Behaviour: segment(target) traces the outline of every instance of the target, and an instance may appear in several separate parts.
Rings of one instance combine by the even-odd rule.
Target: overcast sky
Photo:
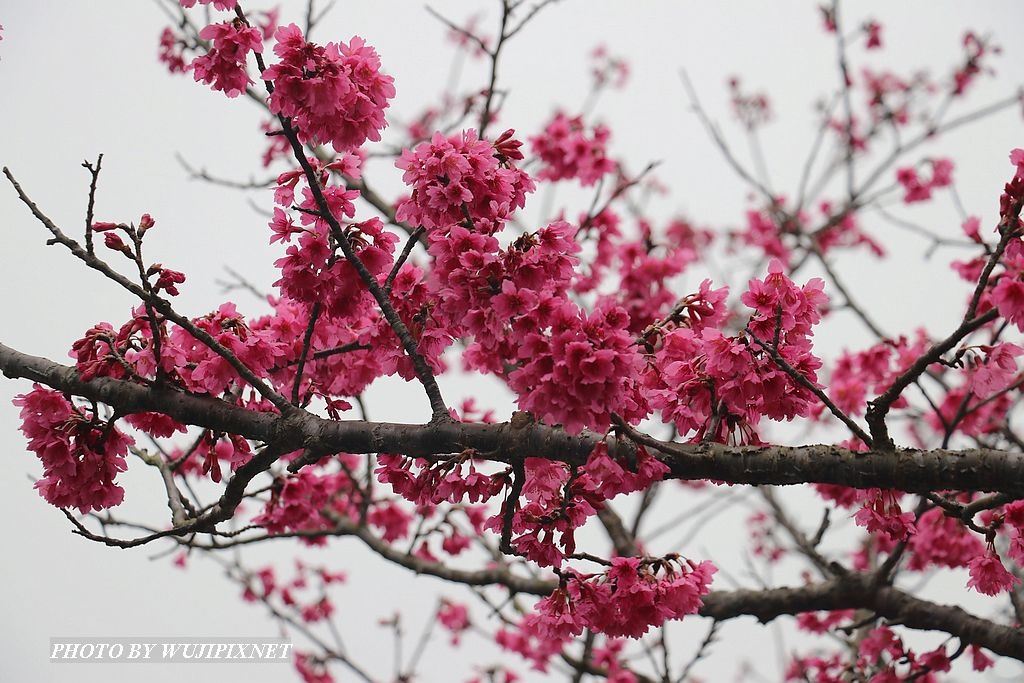
[[[232,101],[187,77],[170,77],[156,59],[156,40],[168,20],[154,2],[119,0],[96,2],[7,0],[0,7],[1,158],[44,211],[75,235],[81,231],[88,184],[81,162],[105,154],[96,214],[98,220],[130,221],[149,211],[158,222],[147,243],[149,257],[188,274],[178,310],[193,316],[212,310],[224,298],[216,282],[230,265],[265,290],[275,278],[265,220],[247,204],[251,197],[266,210],[270,194],[243,195],[188,180],[175,155],[225,177],[262,178],[258,109],[242,97]],[[625,91],[604,93],[594,113],[613,127],[612,150],[637,169],[661,159],[658,176],[673,192],[651,208],[659,219],[679,212],[718,230],[738,225],[747,206],[746,191],[718,154],[687,107],[678,72],[684,66],[708,109],[743,153],[743,135],[729,117],[725,81],[738,73],[748,87],[769,92],[777,121],[765,130],[765,153],[777,189],[793,188],[813,134],[812,104],[836,85],[833,46],[822,30],[815,2],[735,0],[728,2],[616,2],[612,0],[566,0],[547,10],[509,46],[499,85],[511,90],[500,125],[532,134],[557,105],[574,111],[587,96],[587,53],[599,43],[630,61],[633,75]],[[156,556],[164,547],[114,551],[72,536],[62,514],[42,501],[31,486],[41,467],[26,449],[10,399],[30,387],[24,382],[0,381],[0,449],[6,460],[0,487],[0,514],[8,534],[0,594],[0,651],[7,680],[106,681],[139,677],[168,682],[200,670],[165,667],[50,666],[46,659],[49,638],[61,636],[270,636],[277,632],[260,608],[242,603],[215,563],[197,558],[185,573]],[[123,322],[133,301],[46,240],[9,187],[0,188],[0,342],[63,362],[72,341],[98,321]],[[1007,96],[1024,82],[1024,2],[913,1],[845,3],[859,13],[844,18],[850,27],[873,15],[884,24],[885,51],[867,56],[871,66],[925,67],[944,76],[960,57],[959,42],[965,28],[992,34],[1005,53],[992,63],[997,75],[978,84],[972,101],[980,105]],[[442,28],[418,2],[340,3],[314,34],[316,41],[345,40],[359,34],[377,49],[398,90],[390,114],[403,120],[417,115],[447,81],[452,51]],[[879,264],[854,261],[841,266],[886,329],[901,333],[921,324],[941,332],[966,291],[944,265],[959,254],[941,251],[925,263],[924,243],[879,223],[869,226],[875,236],[906,249],[909,255]],[[383,676],[387,673],[391,646],[373,624],[407,602],[417,624],[431,608],[440,584],[376,563],[353,543],[337,543],[319,559],[350,572],[352,588],[340,592],[338,621],[358,660]],[[1024,143],[1019,108],[921,151],[954,157],[959,191],[967,210],[993,225],[1000,190],[1011,171],[1006,154]],[[429,416],[421,397],[391,380],[370,392],[371,417],[415,422]],[[154,520],[166,514],[157,480],[136,465],[126,475],[127,507]],[[478,393],[505,418],[511,403],[492,386],[453,378],[443,383],[449,397]],[[497,2],[446,0],[431,5],[457,21],[482,12],[485,26],[495,26]],[[244,671],[215,668],[201,675],[256,681],[288,679],[291,667],[250,666]],[[960,220],[947,198],[915,215],[941,233],[954,235]],[[820,343],[827,353],[866,340],[862,330],[841,321]],[[370,180],[390,194],[400,189],[398,171],[377,165]],[[737,652],[697,670],[711,681],[732,670]],[[439,672],[449,652],[441,645],[426,680],[452,680]],[[262,302],[243,293],[237,296],[242,312],[259,313]],[[300,1],[283,2],[283,20],[301,20]],[[253,554],[278,561],[288,551],[283,544]],[[728,625],[723,636],[739,635],[759,632]],[[722,538],[743,538],[737,526],[716,534]],[[762,651],[775,663],[774,645],[766,640]],[[480,73],[469,68],[461,83],[473,83]]]

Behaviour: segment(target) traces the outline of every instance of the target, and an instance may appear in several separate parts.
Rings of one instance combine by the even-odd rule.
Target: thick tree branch
[[[409,424],[327,420],[299,411],[289,417],[251,411],[213,398],[187,394],[175,389],[144,386],[127,381],[101,378],[83,382],[75,369],[17,351],[0,343],[0,369],[7,377],[30,379],[67,393],[111,405],[121,414],[158,411],[184,423],[239,435],[252,440],[275,444],[283,452],[303,448],[314,456],[302,461],[308,463],[323,455],[335,453],[398,453],[415,456],[455,453],[471,447],[492,460],[510,463],[530,455],[582,466],[593,447],[607,436],[590,432],[575,435],[537,422],[515,428],[510,424],[455,423]],[[712,479],[738,484],[768,484],[827,483],[864,488],[879,487],[918,493],[947,490],[999,492],[1024,498],[1024,454],[991,449],[939,450],[853,451],[825,444],[796,447],[666,443],[637,434],[638,441],[655,449],[658,458],[670,468],[669,478],[689,480]],[[627,459],[633,457],[634,446],[627,440],[607,438],[610,454]]]

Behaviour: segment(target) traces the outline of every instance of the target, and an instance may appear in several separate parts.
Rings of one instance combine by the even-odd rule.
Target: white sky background
[[[96,212],[97,220],[130,221],[149,211],[158,221],[147,242],[148,257],[188,274],[178,309],[192,316],[211,311],[224,298],[216,284],[227,264],[268,290],[275,277],[265,220],[248,207],[246,195],[188,180],[175,153],[215,174],[241,179],[267,177],[257,164],[263,148],[257,109],[244,97],[232,101],[187,77],[170,77],[156,58],[156,40],[167,19],[155,3],[6,0],[0,7],[0,87],[0,164],[8,166],[42,209],[73,235],[82,231],[88,176],[79,163],[105,154]],[[537,131],[558,104],[573,112],[583,102],[589,83],[587,53],[600,42],[629,61],[633,71],[627,90],[604,93],[594,113],[613,127],[612,152],[638,169],[651,160],[664,160],[656,175],[673,193],[652,207],[658,223],[678,211],[716,230],[741,224],[747,193],[688,111],[677,70],[685,66],[705,105],[746,161],[742,132],[729,115],[725,80],[738,73],[747,89],[769,92],[776,121],[764,130],[765,155],[777,189],[793,188],[814,131],[810,105],[837,83],[832,39],[823,33],[815,2],[615,2],[611,0],[567,0],[545,11],[506,50],[499,86],[512,90],[495,132],[514,126],[524,136]],[[52,666],[45,661],[50,636],[204,636],[275,635],[275,627],[259,608],[245,604],[213,563],[197,558],[185,573],[151,557],[163,548],[114,551],[72,536],[64,516],[40,499],[31,485],[41,468],[26,449],[10,399],[29,388],[26,382],[2,381],[0,385],[0,450],[5,460],[0,487],[0,515],[7,535],[0,584],[0,667],[6,680],[173,680],[202,670],[174,667]],[[4,182],[0,195],[0,342],[63,362],[71,343],[96,321],[123,322],[132,303],[127,295],[45,242],[46,236]],[[994,35],[1005,53],[993,62],[998,76],[976,84],[971,101],[979,105],[1007,96],[1024,81],[1024,2],[848,2],[847,28],[872,15],[883,23],[885,51],[867,55],[872,66],[923,67],[944,77],[960,58],[959,42],[965,27]],[[398,90],[389,113],[405,121],[418,113],[446,83],[452,49],[419,2],[340,3],[313,35],[318,42],[361,36],[377,49]],[[880,263],[855,256],[837,266],[886,330],[909,333],[920,323],[938,334],[959,314],[966,289],[943,264],[960,253],[940,250],[929,264],[921,259],[926,243],[879,221],[866,226],[899,257]],[[410,637],[441,584],[429,579],[411,580],[346,541],[322,556],[352,574],[351,587],[338,594],[338,619],[359,662],[387,675],[391,641],[372,624],[406,600],[419,608]],[[920,151],[955,158],[957,186],[969,213],[981,214],[983,230],[994,224],[1000,189],[1012,172],[1006,153],[1024,142],[1020,110],[1014,109]],[[711,681],[732,672],[741,646],[769,673],[776,660],[769,633],[728,624],[717,651],[726,655],[696,669]],[[419,388],[387,381],[370,395],[370,417],[412,422],[429,416]],[[129,510],[166,516],[157,480],[137,465],[125,477]],[[826,355],[867,340],[862,330],[840,314],[817,344]],[[911,214],[944,235],[957,235],[960,219],[944,193],[931,206]],[[510,403],[489,384],[467,384],[457,378],[443,383],[450,401],[477,392],[506,419]],[[244,669],[214,667],[200,675],[256,681],[290,679],[290,667],[250,666]],[[449,0],[431,5],[459,22],[475,12],[485,12],[485,27],[497,19],[497,3]],[[399,190],[399,171],[378,165],[370,170],[370,182],[390,193]],[[234,298],[248,315],[261,312],[260,302],[242,292]],[[300,19],[305,2],[287,1],[282,19]],[[741,526],[717,529],[716,536],[746,542]],[[449,680],[437,658],[422,680]],[[461,82],[473,83],[480,73],[469,70]],[[253,196],[266,209],[270,193]],[[853,49],[855,71],[864,53]],[[734,285],[749,273],[732,273]],[[759,633],[764,646],[750,650]],[[450,654],[439,640],[438,656]]]

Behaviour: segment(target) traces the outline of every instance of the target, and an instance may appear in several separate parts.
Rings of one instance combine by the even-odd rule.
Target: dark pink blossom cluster
[[[949,186],[952,182],[953,163],[950,159],[940,158],[931,160],[931,176],[927,181],[919,175],[917,169],[913,167],[903,167],[896,170],[896,180],[902,187],[904,191],[903,201],[907,204],[929,200],[933,189]]]
[[[653,626],[696,613],[702,604],[701,598],[708,593],[712,577],[717,570],[709,561],[696,563],[677,556],[669,556],[658,559],[643,559],[635,557],[618,557],[611,560],[610,566],[604,573],[585,575],[567,572],[564,585],[537,603],[534,614],[526,618],[535,622],[541,635],[555,641],[578,635],[587,629],[613,637],[640,638]]]
[[[455,602],[445,599],[442,602],[437,612],[437,621],[447,630],[451,633],[451,641],[452,645],[458,645],[462,634],[471,626],[468,610],[464,604]]]
[[[842,683],[853,677],[873,683],[901,683],[905,681],[915,681],[927,683],[940,683],[936,674],[950,672],[953,658],[948,654],[944,643],[926,652],[913,651],[888,625],[874,627],[859,641],[855,656],[838,653],[828,655],[794,656],[785,672],[785,681],[814,681],[818,683]],[[983,671],[993,665],[992,661],[978,646],[967,646],[973,671]]]
[[[181,42],[170,27],[165,27],[161,33],[159,40],[159,45],[158,56],[159,60],[165,64],[169,72],[173,74],[178,73],[185,73],[190,67],[189,63],[185,61],[183,51],[183,46]]]
[[[616,163],[607,157],[606,147],[611,133],[607,127],[599,124],[592,127],[589,132],[582,116],[568,117],[562,112],[557,112],[554,117],[545,127],[541,134],[531,137],[530,142],[534,153],[540,157],[542,165],[537,177],[553,181],[568,179],[577,179],[585,186],[592,185],[616,168]]]
[[[411,195],[399,203],[395,219],[444,233],[459,224],[475,232],[490,235],[500,230],[516,209],[524,207],[526,195],[534,191],[535,185],[531,177],[511,162],[523,156],[518,151],[518,142],[511,138],[512,131],[508,131],[494,144],[479,138],[474,128],[448,136],[437,131],[431,139],[403,152],[395,164],[403,172],[403,182],[412,189]],[[498,142],[504,142],[505,146],[496,146]]]
[[[987,434],[1000,434],[1005,424],[1005,418],[1015,399],[1007,393],[994,394],[991,398],[971,405],[971,409],[965,412],[962,408],[971,402],[972,391],[969,383],[948,390],[938,404],[938,411],[928,411],[925,416],[925,423],[935,434],[944,435],[952,431],[951,426],[961,435],[977,438]],[[919,431],[919,424],[913,424],[910,430],[915,433]]]
[[[987,38],[980,36],[972,31],[967,31],[962,38],[962,45],[964,49],[964,62],[954,71],[952,94],[958,96],[964,94],[966,90],[985,69],[983,61],[988,54],[998,54],[1002,51],[999,46],[991,44]]]
[[[885,391],[895,378],[907,369],[932,343],[923,329],[919,329],[912,341],[903,336],[893,340],[884,340],[862,351],[854,352],[843,352],[833,366],[829,384],[829,396],[842,411],[849,415],[858,415],[864,412],[869,393],[877,395]],[[907,406],[907,398],[900,396],[893,404],[894,409]]]
[[[866,35],[866,49],[877,49],[882,47],[881,33],[882,29],[882,25],[878,22],[874,20],[869,20],[863,25],[863,29]]]
[[[600,299],[611,301],[625,309],[630,321],[628,329],[631,334],[637,335],[648,326],[662,318],[676,301],[672,279],[684,271],[688,265],[697,259],[697,252],[691,248],[655,245],[652,238],[650,225],[643,220],[640,225],[641,237],[635,241],[627,241],[617,246],[616,253],[619,264],[619,283],[614,294]]]
[[[885,248],[860,227],[855,212],[845,211],[839,215],[833,214],[833,207],[830,201],[822,201],[818,206],[826,222],[824,227],[814,233],[814,238],[823,255],[837,248],[853,248],[859,246],[865,246],[874,256],[881,257],[885,255]]]
[[[245,385],[230,362],[180,327],[173,327],[169,335],[169,343],[163,345],[162,351],[164,362],[184,371],[178,373],[183,385],[190,391],[219,396],[233,387],[239,389]],[[278,352],[277,346],[280,342],[252,333],[244,317],[239,314],[234,304],[225,303],[215,312],[194,320],[194,324],[208,333],[223,346],[231,351],[243,363],[258,373],[273,366]]]
[[[861,70],[861,82],[873,123],[889,121],[902,126],[911,122],[910,109],[913,100],[912,96],[924,75],[916,75],[912,80],[908,80],[890,71],[875,71],[866,67]]]
[[[552,630],[535,618],[525,618],[516,625],[499,629],[495,635],[495,642],[500,648],[517,654],[530,663],[532,668],[545,673],[552,657],[557,657],[571,640],[571,636],[566,633],[558,634],[556,638],[552,636]]]
[[[378,466],[374,473],[379,481],[390,485],[396,494],[418,505],[431,505],[443,502],[459,503],[466,499],[474,503],[487,501],[499,492],[506,482],[507,473],[485,474],[477,470],[472,458],[472,450],[449,459],[433,464],[399,455],[380,454],[377,458]]]
[[[435,262],[428,277],[428,287],[436,303],[433,314],[439,325],[456,337],[471,336],[473,340],[465,355],[466,367],[503,374],[505,361],[518,358],[520,342],[524,335],[545,329],[550,312],[563,302],[572,277],[579,247],[574,238],[575,229],[567,223],[559,221],[537,231],[523,235],[505,249],[501,249],[495,237],[471,231],[463,226],[454,226],[445,234],[431,233],[429,251]]]
[[[306,41],[299,28],[293,24],[276,29],[274,52],[280,60],[263,71],[263,78],[273,83],[274,89],[269,98],[269,106],[272,113],[288,117],[296,128],[302,141],[330,144],[339,152],[351,151],[361,146],[367,140],[380,141],[380,131],[387,126],[383,112],[395,94],[392,77],[382,74],[378,54],[359,37],[353,37],[349,43],[331,43],[321,46]]]
[[[731,102],[734,113],[740,122],[749,130],[753,130],[771,120],[772,114],[769,98],[765,93],[750,93],[743,91],[739,77],[731,77],[728,82],[731,96]]]
[[[355,490],[351,481],[343,471],[328,473],[314,472],[312,468],[306,468],[276,484],[261,514],[253,518],[252,522],[262,526],[271,534],[280,534],[297,531],[315,531],[333,527],[330,517],[331,513],[346,516],[353,512],[350,494]],[[323,544],[325,539],[313,539],[314,543]]]
[[[887,548],[910,537],[914,530],[914,512],[902,512],[899,500],[902,496],[899,492],[870,489],[862,494],[863,505],[854,516],[857,525],[863,527],[872,534]]]
[[[799,629],[809,632],[820,634],[829,632],[840,625],[854,622],[856,611],[851,609],[843,609],[824,612],[804,612],[797,615],[795,620]]]
[[[244,93],[251,81],[246,70],[246,60],[249,52],[262,53],[263,41],[260,31],[239,19],[208,25],[200,31],[200,38],[212,44],[206,54],[196,57],[191,64],[195,80],[211,84],[214,91],[223,91],[230,99]]]
[[[426,276],[420,268],[406,263],[398,272],[392,284],[391,297],[393,306],[417,342],[417,350],[435,373],[440,373],[448,369],[442,354],[453,342],[453,335],[432,313],[436,303],[431,296]],[[415,379],[415,371],[411,360],[387,320],[374,310],[372,317],[376,323],[367,328],[361,339],[366,345],[374,350],[375,361],[383,375],[397,374],[405,380]]]
[[[770,564],[776,563],[786,555],[786,550],[780,546],[775,534],[776,520],[764,510],[759,510],[747,517],[747,528],[749,535],[751,552],[757,557],[762,558]]]
[[[127,469],[125,457],[133,439],[91,413],[76,407],[62,394],[35,384],[29,393],[15,397],[14,405],[20,407],[21,430],[28,440],[28,448],[36,454],[43,466],[43,476],[34,486],[46,501],[59,508],[77,508],[82,514],[118,506],[124,499],[124,489],[114,482],[117,474]]]
[[[993,543],[989,542],[985,552],[974,557],[968,564],[970,578],[966,586],[986,595],[995,595],[1009,591],[1021,581],[1006,569],[995,549]]]
[[[678,327],[664,335],[661,345],[655,352],[653,371],[647,373],[646,382],[652,407],[661,411],[664,418],[673,421],[681,434],[693,434],[696,440],[708,438],[724,443],[736,432],[745,440],[758,443],[755,429],[762,416],[774,420],[790,420],[797,416],[809,416],[816,407],[817,399],[804,387],[779,368],[761,344],[772,346],[786,362],[810,382],[816,382],[821,362],[811,351],[811,327],[820,320],[820,311],[826,303],[822,281],[816,278],[799,288],[785,276],[781,263],[774,260],[764,281],[752,279],[740,301],[754,310],[745,333],[729,337],[715,327],[702,324]]]
[[[520,366],[509,375],[509,385],[518,395],[518,405],[523,410],[530,411],[546,422],[562,424],[569,433],[576,433],[587,427],[599,431],[606,429],[613,411],[634,424],[650,413],[640,380],[646,365],[643,355],[629,331],[629,318],[623,309],[616,307],[599,307],[587,314],[572,302],[564,301],[552,309],[546,319],[550,327],[549,332],[534,331],[522,338],[519,350]]]
[[[215,9],[225,11],[235,9],[238,0],[198,0],[199,4],[204,5],[213,5]],[[193,8],[196,4],[197,0],[179,0],[180,5],[185,8]]]
[[[918,516],[915,522],[914,533],[910,536],[907,546],[909,554],[908,569],[916,571],[923,571],[931,567],[946,567],[950,568],[965,567],[973,559],[983,554],[985,549],[983,542],[956,519],[946,515],[941,508],[933,508]]]
[[[288,247],[285,256],[274,262],[281,272],[281,278],[274,283],[284,296],[307,305],[321,302],[328,317],[341,318],[353,315],[366,309],[373,301],[354,264],[343,256],[326,223],[303,212],[300,221],[312,225],[303,231],[296,243]],[[362,222],[346,225],[344,231],[357,256],[372,276],[381,278],[386,277],[392,264],[394,249],[398,236],[386,230],[380,218],[375,217]],[[333,210],[349,202],[350,193],[335,185],[323,190]],[[305,189],[308,198],[300,206],[312,202]]]
[[[312,653],[296,651],[294,661],[296,671],[304,683],[334,683],[335,680],[327,665],[323,660],[319,659]]]
[[[600,443],[593,449],[585,466],[571,471],[562,463],[536,458],[527,458],[524,465],[526,478],[522,491],[522,502],[512,510],[511,543],[516,551],[542,566],[560,567],[576,548],[575,533],[591,517],[603,508],[606,501],[618,495],[641,490],[662,479],[669,468],[641,448],[637,448],[635,461],[630,465],[610,457],[606,443]],[[489,518],[484,526],[499,534],[503,533],[508,501],[499,513]]]
[[[972,393],[980,399],[987,399],[1011,386],[1018,379],[1018,370],[1016,358],[1024,353],[1024,348],[1009,342],[1003,342],[993,345],[982,345],[977,348],[984,354],[984,359],[975,358],[971,366],[972,371],[969,377],[969,385]]]
[[[1003,271],[992,278],[995,282],[991,289],[989,305],[996,307],[1002,317],[1015,324],[1020,330],[1024,330],[1024,244],[1020,238],[1009,240],[1002,259]],[[1024,222],[1020,217],[1022,206],[1024,202],[1024,149],[1014,149],[1010,155],[1010,162],[1016,166],[1014,177],[1005,187],[1000,199],[1000,231],[1020,234],[1024,233]],[[968,278],[979,272],[985,259],[985,255],[980,255],[969,264],[962,265],[960,269],[961,275]]]
[[[790,249],[782,242],[782,235],[787,233],[777,220],[776,213],[770,210],[747,210],[746,215],[746,225],[744,229],[735,231],[730,234],[732,240],[741,244],[759,249],[766,257],[780,260],[784,263],[788,264],[790,260]]]
[[[252,448],[245,439],[237,435],[226,435],[219,437],[207,431],[196,443],[195,447],[188,453],[181,453],[179,448],[172,451],[172,460],[181,460],[177,470],[183,475],[208,477],[215,483],[222,482],[222,463],[226,463],[230,471],[234,471],[252,458]]]
[[[244,587],[242,597],[247,602],[261,601],[279,611],[289,612],[303,622],[312,624],[328,620],[335,611],[334,604],[327,595],[326,590],[330,585],[347,581],[347,575],[343,572],[335,572],[322,567],[308,567],[300,560],[295,560],[295,573],[290,580],[283,581],[278,578],[278,570],[268,565],[256,571],[246,573],[244,577]]]

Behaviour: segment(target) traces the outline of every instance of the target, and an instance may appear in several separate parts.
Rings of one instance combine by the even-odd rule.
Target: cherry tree
[[[810,10],[833,45],[836,79],[823,85],[798,177],[783,188],[762,147],[775,113],[772,98],[738,77],[723,85],[734,119],[718,123],[685,70],[676,83],[724,164],[740,181],[733,224],[717,227],[654,209],[659,198],[687,192],[660,175],[657,160],[632,160],[600,117],[600,103],[618,96],[632,74],[613,44],[592,51],[586,101],[561,103],[538,127],[524,127],[506,113],[519,90],[502,76],[510,54],[556,2],[499,0],[485,17],[434,15],[456,52],[448,87],[416,111],[393,111],[398,86],[372,36],[327,36],[322,7],[254,8],[234,0],[184,0],[160,4],[171,20],[154,48],[168,73],[218,93],[225,120],[241,108],[260,110],[262,167],[250,181],[204,171],[216,159],[182,159],[182,170],[227,196],[248,192],[261,214],[253,240],[274,245],[274,280],[262,285],[232,271],[229,301],[211,301],[196,315],[179,302],[191,283],[186,267],[167,264],[147,239],[169,229],[157,214],[122,215],[103,189],[105,159],[100,153],[82,163],[83,224],[62,223],[46,207],[47,188],[24,183],[13,161],[2,170],[24,213],[7,221],[41,227],[41,238],[133,298],[120,320],[98,321],[69,342],[70,363],[58,363],[0,343],[0,370],[19,384],[20,429],[43,470],[34,486],[78,537],[114,548],[159,548],[182,567],[204,560],[221,564],[243,600],[258,603],[297,640],[296,674],[304,681],[434,679],[418,661],[436,627],[471,663],[466,680],[700,681],[702,664],[718,649],[737,649],[721,633],[734,618],[781,621],[801,636],[785,657],[784,680],[938,681],[1024,660],[1021,579],[1024,561],[1024,467],[1018,417],[1024,320],[1024,149],[1008,146],[997,160],[1004,181],[987,189],[989,206],[963,205],[955,160],[940,153],[944,137],[1003,116],[1022,116],[1019,88],[982,102],[974,95],[999,61],[999,37],[967,30],[942,64],[867,66],[889,41],[883,18],[855,17],[837,1]],[[441,596],[419,643],[386,674],[341,643],[334,626],[346,568],[317,558],[318,547],[361,543],[383,562],[463,588]],[[926,258],[937,277],[966,283],[947,303],[944,329],[929,332],[909,315],[903,328],[887,330],[842,263]],[[377,421],[366,392],[389,377],[405,380],[403,400],[428,411],[424,422]],[[134,489],[120,485],[129,465],[158,482],[166,512],[142,519],[120,513]],[[706,554],[692,540],[724,512],[742,515],[748,535],[731,539],[732,553]],[[449,390],[481,378],[505,389],[512,404],[484,392]],[[960,215],[935,225],[917,217],[942,199]],[[864,344],[829,344],[826,334],[855,324]],[[254,561],[238,549],[273,543],[275,561]],[[398,615],[387,624],[399,651],[404,626]],[[471,639],[492,644],[484,658],[474,657]],[[677,629],[694,623],[702,635],[680,639]],[[941,598],[928,592],[925,580],[943,582]],[[674,545],[665,531],[692,529]],[[458,76],[472,66],[480,82]]]

